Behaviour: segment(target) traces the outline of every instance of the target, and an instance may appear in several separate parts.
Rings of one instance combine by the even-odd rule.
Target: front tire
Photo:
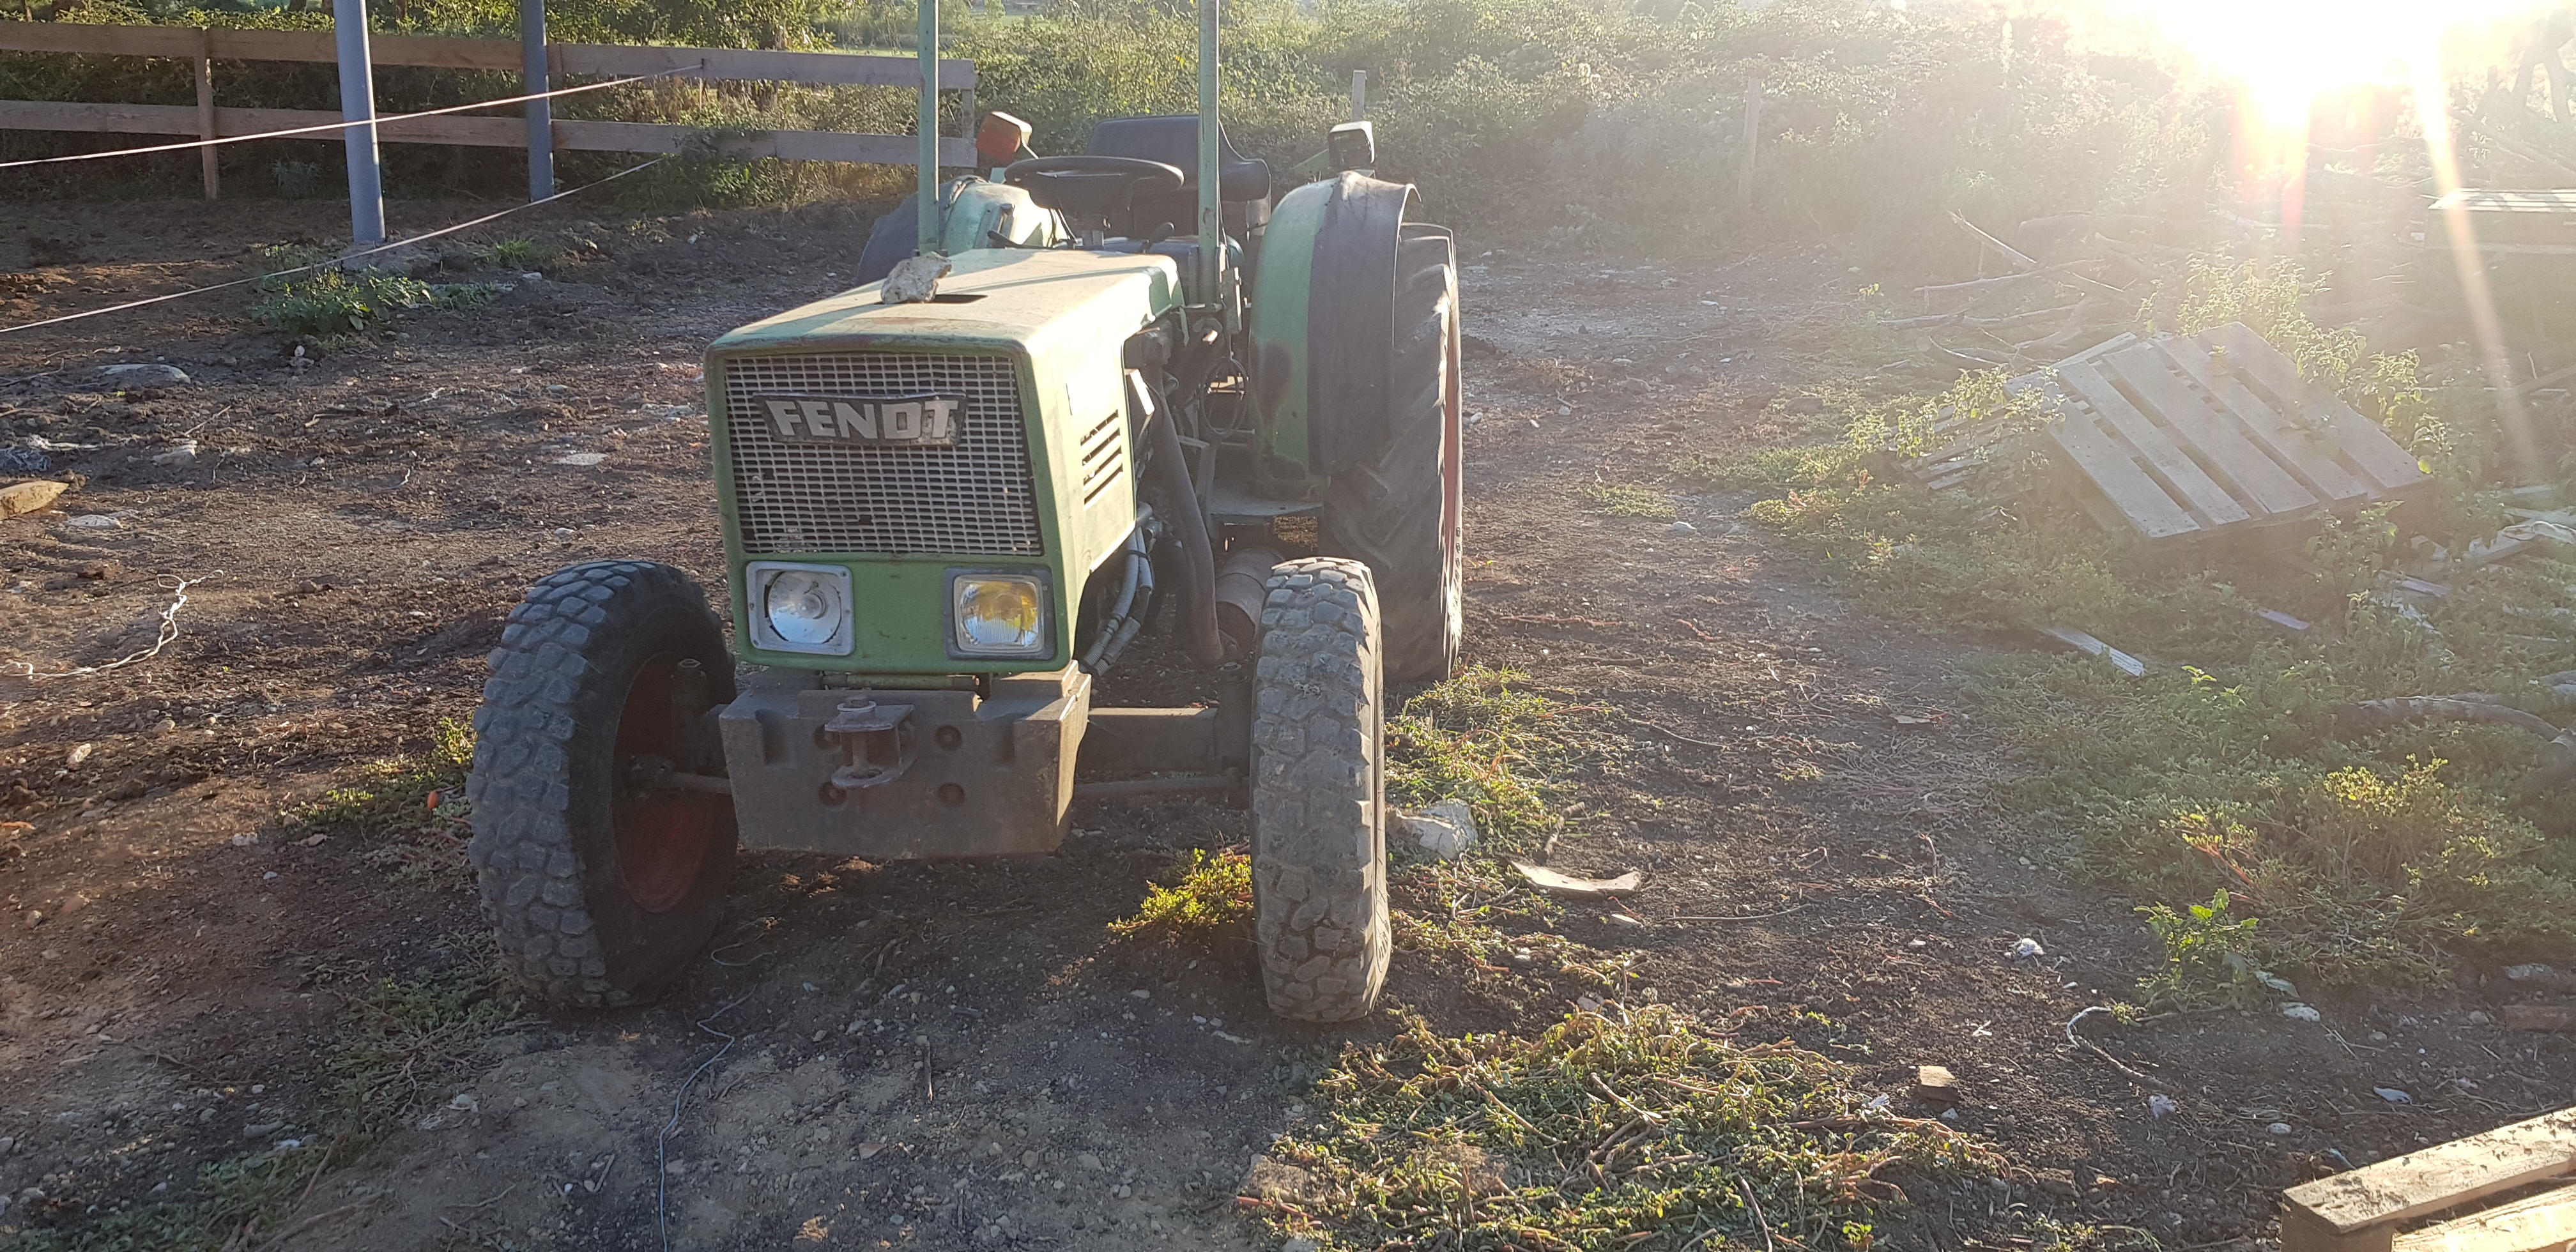
[[[1372,571],[1382,603],[1386,678],[1397,683],[1437,682],[1455,670],[1463,637],[1462,513],[1463,495],[1457,276],[1454,240],[1444,227],[1407,223],[1399,240],[1385,438],[1375,454],[1332,477],[1319,523],[1319,549],[1329,554],[1361,559]]]
[[[1376,593],[1368,567],[1350,559],[1308,558],[1281,562],[1269,576],[1262,616],[1250,764],[1252,783],[1252,876],[1255,931],[1268,1003],[1283,1018],[1344,1023],[1367,1015],[1381,991],[1392,950],[1384,835],[1381,640]]]
[[[693,661],[714,706],[732,699],[732,665],[717,621],[696,582],[680,570],[648,562],[614,561],[569,566],[536,583],[512,613],[473,722],[478,739],[468,789],[479,890],[505,965],[549,1002],[562,1007],[609,1007],[649,1000],[670,983],[713,932],[736,860],[736,821],[729,796],[638,787],[637,758],[673,763],[686,772],[707,768],[672,690]]]

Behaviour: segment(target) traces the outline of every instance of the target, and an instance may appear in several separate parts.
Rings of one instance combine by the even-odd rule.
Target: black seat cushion
[[[1198,176],[1198,117],[1194,115],[1158,115],[1105,120],[1096,124],[1087,139],[1086,154],[1129,157],[1159,161],[1179,167],[1188,176],[1183,189],[1195,198]],[[1219,188],[1222,201],[1266,199],[1270,192],[1270,172],[1265,160],[1243,157],[1233,149],[1220,124],[1219,141]]]

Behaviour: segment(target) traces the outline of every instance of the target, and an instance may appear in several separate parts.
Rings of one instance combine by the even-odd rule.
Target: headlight
[[[951,615],[954,650],[958,655],[1044,657],[1053,649],[1048,629],[1047,582],[1043,574],[960,571],[951,573]]]
[[[848,655],[852,650],[853,629],[850,574],[845,567],[754,563],[746,569],[751,583],[750,606],[755,643],[766,649],[826,655]]]

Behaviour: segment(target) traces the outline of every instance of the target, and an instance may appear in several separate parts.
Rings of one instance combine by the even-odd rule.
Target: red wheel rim
[[[717,820],[716,798],[682,791],[637,792],[630,783],[629,763],[641,755],[674,762],[682,759],[683,736],[671,703],[672,676],[681,658],[665,652],[648,659],[631,680],[618,725],[613,820],[615,849],[620,879],[631,900],[646,913],[661,913],[676,907],[689,895],[710,852]]]
[[[1443,434],[1441,456],[1442,493],[1441,536],[1444,553],[1444,569],[1451,586],[1443,589],[1454,607],[1462,596],[1463,572],[1460,567],[1463,545],[1463,415],[1462,345],[1456,326],[1457,306],[1454,270],[1451,291],[1452,319],[1445,349],[1446,363],[1443,391]]]

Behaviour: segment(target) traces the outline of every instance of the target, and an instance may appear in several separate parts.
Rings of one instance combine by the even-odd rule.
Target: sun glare
[[[2423,81],[2439,66],[2445,40],[2457,32],[2480,27],[2503,27],[2526,15],[2535,22],[2548,6],[2528,0],[2142,0],[2145,18],[2166,38],[2216,72],[2242,82],[2250,102],[2275,124],[2297,124],[2320,93],[2355,85],[2403,86]]]

